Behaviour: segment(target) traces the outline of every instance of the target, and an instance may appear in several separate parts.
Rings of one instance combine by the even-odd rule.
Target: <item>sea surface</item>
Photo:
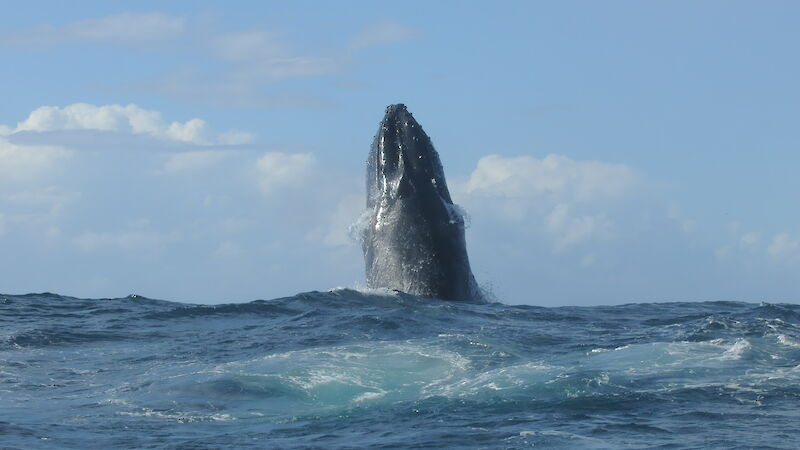
[[[111,299],[81,299],[52,294],[0,295],[0,448],[491,448],[800,448],[800,305],[723,302],[630,304],[619,306],[545,308],[494,303],[478,305],[427,300],[388,291],[338,289],[328,292],[311,292],[280,299],[213,306],[190,305],[133,296]]]

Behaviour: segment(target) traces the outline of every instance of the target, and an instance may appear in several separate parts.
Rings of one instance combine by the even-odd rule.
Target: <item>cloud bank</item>
[[[8,254],[25,255],[20,261],[0,260],[0,270],[12,278],[3,287],[9,292],[52,290],[84,296],[126,295],[132,291],[187,301],[219,301],[220,297],[232,295],[241,300],[311,289],[323,289],[358,280],[361,271],[360,252],[347,236],[347,228],[363,209],[362,178],[320,167],[314,153],[290,153],[255,144],[237,145],[252,138],[229,140],[230,133],[216,133],[201,119],[166,121],[160,112],[131,105],[94,105],[79,103],[63,107],[47,106],[38,108],[14,126],[6,126],[0,140],[0,238]],[[66,131],[73,131],[68,146],[59,145]],[[96,131],[111,132],[98,144]],[[131,140],[130,136],[146,136],[146,140]],[[161,142],[181,144],[172,146],[156,145]]]

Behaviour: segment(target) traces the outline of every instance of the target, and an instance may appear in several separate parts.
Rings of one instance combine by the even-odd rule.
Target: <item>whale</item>
[[[464,214],[452,201],[439,156],[428,136],[403,103],[387,106],[372,144],[367,161],[365,222],[361,238],[365,262],[367,287],[392,289],[421,297],[445,300],[479,302],[483,301],[483,296],[471,270],[466,247]]]

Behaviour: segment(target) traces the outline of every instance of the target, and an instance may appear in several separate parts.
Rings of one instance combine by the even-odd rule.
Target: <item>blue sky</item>
[[[173,300],[210,303],[279,297],[303,291],[363,285],[362,252],[347,230],[363,212],[364,160],[386,104],[406,102],[440,151],[453,196],[469,213],[468,247],[476,276],[501,302],[549,305],[684,300],[800,301],[800,215],[796,203],[800,105],[799,6],[796,2],[626,2],[500,2],[489,8],[481,2],[404,2],[380,7],[371,2],[236,2],[192,2],[32,2],[7,8],[0,18],[0,86],[0,293],[50,292],[89,297],[123,296],[132,293]]]

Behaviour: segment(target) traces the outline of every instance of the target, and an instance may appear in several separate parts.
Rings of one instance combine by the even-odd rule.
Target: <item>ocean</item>
[[[109,299],[81,299],[52,294],[0,295],[0,447],[25,449],[118,448],[593,448],[800,448],[800,305],[737,302],[641,303],[612,306],[546,308],[495,303],[473,304],[428,300],[390,291],[337,289],[327,292],[309,292],[286,298],[209,306],[155,300],[137,296]]]

